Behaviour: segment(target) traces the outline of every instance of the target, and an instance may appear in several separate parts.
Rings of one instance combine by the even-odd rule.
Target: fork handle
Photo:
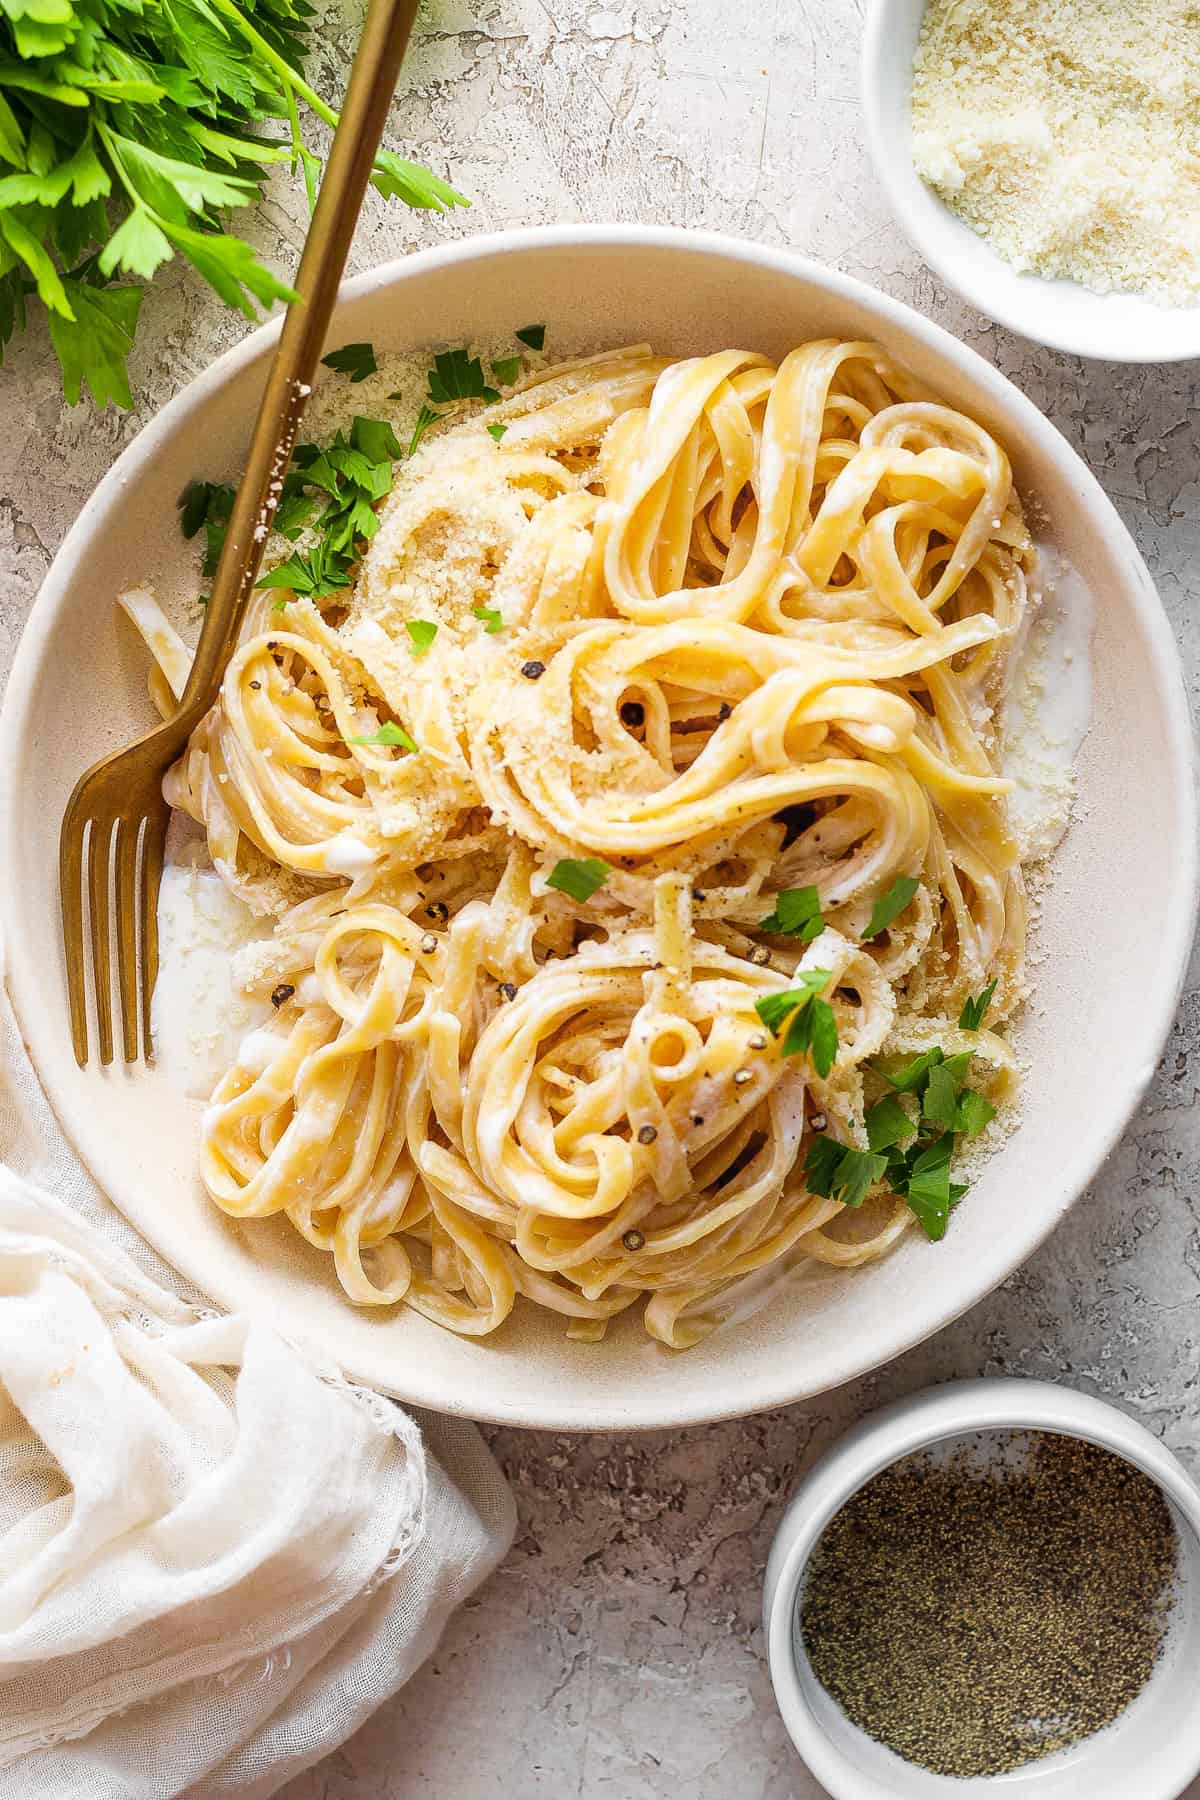
[[[297,299],[289,305],[266,381],[243,474],[236,495],[192,667],[179,705],[196,723],[214,700],[251,596],[305,406],[314,381],[348,253],[417,8],[417,0],[372,0],[296,278]]]

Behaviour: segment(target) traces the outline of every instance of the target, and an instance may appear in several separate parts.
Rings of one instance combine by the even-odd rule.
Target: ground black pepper
[[[1113,1721],[1143,1688],[1161,1652],[1175,1595],[1178,1547],[1170,1511],[1158,1486],[1118,1456],[1073,1438],[1037,1434],[1000,1440],[1006,1453],[973,1444],[944,1459],[909,1457],[873,1479],[833,1518],[814,1552],[801,1605],[801,1632],[815,1674],[855,1724],[911,1762],[948,1777],[997,1775],[1071,1745]]]

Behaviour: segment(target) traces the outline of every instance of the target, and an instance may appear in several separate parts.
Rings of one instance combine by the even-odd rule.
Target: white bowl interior
[[[700,235],[612,228],[567,229],[471,242],[394,265],[348,284],[330,342],[366,339],[395,350],[501,336],[531,319],[547,319],[552,350],[647,340],[674,354],[744,343],[777,356],[810,335],[875,336],[935,389],[989,425],[1009,448],[1020,484],[1046,521],[1043,536],[1077,569],[1095,598],[1095,722],[1078,760],[1079,814],[1060,852],[1039,927],[1038,1003],[1027,1010],[1019,1047],[1030,1067],[1020,1125],[963,1203],[945,1243],[931,1247],[914,1234],[890,1257],[857,1273],[818,1272],[732,1331],[678,1356],[649,1342],[634,1312],[600,1345],[571,1344],[548,1318],[520,1312],[486,1343],[457,1338],[409,1312],[355,1310],[344,1301],[327,1261],[281,1222],[234,1224],[207,1201],[194,1175],[199,1104],[171,1090],[154,1068],[76,1068],[68,1037],[57,897],[57,836],[63,805],[79,771],[150,721],[142,650],[112,604],[120,588],[149,576],[186,617],[196,594],[195,558],[179,537],[175,501],[189,478],[234,474],[250,428],[272,332],[264,329],[220,361],[141,433],[93,497],[48,576],[19,655],[0,724],[0,890],[11,990],[34,1058],[60,1120],[101,1185],[168,1260],[226,1307],[265,1306],[286,1330],[315,1340],[357,1377],[418,1404],[529,1425],[633,1428],[716,1418],[796,1400],[847,1380],[915,1343],[977,1300],[1027,1255],[1086,1184],[1127,1121],[1162,1049],[1191,939],[1196,882],[1190,726],[1170,633],[1142,563],[1106,498],[1057,433],[1001,376],[943,332],[862,286],[787,256]]]
[[[1200,356],[1200,306],[1169,308],[1133,294],[1099,294],[1080,285],[1019,273],[977,234],[951,212],[917,174],[912,161],[910,107],[913,59],[927,0],[872,0],[865,27],[862,60],[862,93],[867,139],[876,168],[898,220],[913,246],[948,285],[990,317],[1038,343],[1084,356],[1120,361],[1164,362]]]
[[[1200,1740],[1195,1713],[1195,1672],[1200,1663],[1200,1493],[1174,1457],[1132,1418],[1090,1396],[1036,1382],[988,1380],[946,1384],[891,1406],[847,1435],[805,1479],[781,1525],[767,1578],[766,1612],[777,1698],[797,1746],[835,1800],[981,1800],[1001,1794],[1007,1800],[1131,1800],[1172,1800],[1200,1766]],[[973,1419],[983,1420],[985,1433],[1059,1431],[1102,1445],[1139,1467],[1163,1488],[1179,1537],[1177,1596],[1164,1651],[1143,1691],[1109,1727],[1068,1749],[997,1777],[961,1779],[940,1776],[907,1762],[854,1726],[819,1682],[809,1662],[799,1626],[799,1605],[809,1556],[829,1520],[871,1476],[907,1455],[974,1436]],[[775,1615],[788,1608],[787,1632]]]

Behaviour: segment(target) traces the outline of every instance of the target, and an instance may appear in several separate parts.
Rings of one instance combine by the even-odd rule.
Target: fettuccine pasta
[[[410,1307],[460,1334],[490,1334],[523,1296],[588,1340],[636,1304],[653,1338],[686,1348],[734,1311],[744,1284],[770,1266],[862,1264],[889,1249],[920,1210],[880,1176],[855,1216],[811,1171],[814,1142],[870,1152],[863,1120],[896,1057],[969,1052],[988,1118],[1014,1086],[1014,1057],[999,1027],[1021,999],[1025,928],[1022,871],[994,758],[996,706],[1036,596],[1036,561],[1004,451],[983,427],[926,394],[873,343],[805,343],[779,363],[734,349],[671,364],[638,347],[537,373],[496,406],[464,408],[403,462],[353,586],[320,599],[258,594],[216,703],[168,779],[168,798],[203,828],[215,869],[252,910],[277,920],[251,986],[275,1005],[218,1085],[204,1116],[200,1172],[215,1203],[241,1221],[282,1215],[332,1262],[354,1304]],[[159,634],[142,595],[137,618],[177,686],[178,644]],[[987,1024],[964,1029],[962,1007],[991,985]],[[771,1011],[781,994],[800,994],[795,1033]]]

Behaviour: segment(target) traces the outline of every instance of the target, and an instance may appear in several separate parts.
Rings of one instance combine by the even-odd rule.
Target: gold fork
[[[169,810],[162,793],[163,777],[216,697],[260,566],[263,549],[327,331],[346,258],[415,16],[417,0],[372,0],[295,282],[299,300],[289,306],[270,369],[191,671],[176,713],[125,748],[100,760],[79,779],[66,808],[60,838],[60,884],[72,1038],[79,1065],[88,1063],[85,936],[82,898],[85,862],[100,1063],[111,1064],[113,1054],[110,910],[114,913],[124,1059],[132,1062],[138,1055],[139,1019],[144,1054],[151,1056],[150,1005],[158,967],[157,906]]]

